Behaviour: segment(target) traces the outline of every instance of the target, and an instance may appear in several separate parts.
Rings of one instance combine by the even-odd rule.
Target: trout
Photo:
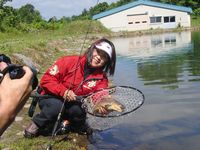
[[[122,112],[123,112],[125,108],[123,105],[114,99],[110,97],[104,97],[106,98],[102,98],[102,100],[95,105],[93,109],[93,113],[95,114],[99,113],[97,114],[101,114],[101,110],[102,108],[106,110],[108,114],[109,113],[113,111]]]

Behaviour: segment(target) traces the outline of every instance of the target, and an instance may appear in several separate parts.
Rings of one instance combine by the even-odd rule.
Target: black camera
[[[19,79],[23,77],[25,73],[24,68],[23,70],[23,66],[18,66],[14,64],[11,64],[11,62],[10,58],[3,54],[0,54],[0,62],[5,62],[8,66],[2,71],[0,71],[4,74],[8,72],[9,72],[10,78],[13,79]],[[30,67],[31,71],[33,72],[32,85],[32,89],[35,89],[36,88],[38,84],[37,73],[36,69],[32,67]]]
[[[14,65],[11,64],[11,66],[9,63],[8,67],[8,71],[11,79],[19,79],[23,77],[25,73],[25,71],[24,71],[22,66],[18,66]]]

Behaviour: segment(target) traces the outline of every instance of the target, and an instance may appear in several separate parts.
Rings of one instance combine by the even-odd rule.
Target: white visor
[[[106,42],[102,42],[94,46],[97,48],[103,51],[105,51],[109,56],[111,60],[112,57],[112,48],[110,44]]]

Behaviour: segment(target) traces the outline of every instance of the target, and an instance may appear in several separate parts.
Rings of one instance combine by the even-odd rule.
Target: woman
[[[40,87],[42,88],[41,94],[51,95],[56,96],[46,99],[39,99],[39,105],[41,112],[33,117],[31,124],[25,129],[25,137],[36,137],[39,133],[39,129],[44,128],[49,124],[56,121],[58,115],[61,109],[63,102],[66,101],[64,111],[62,115],[62,119],[68,120],[69,125],[75,127],[80,127],[84,125],[86,119],[86,115],[85,111],[81,107],[81,103],[76,100],[76,96],[83,96],[96,91],[102,88],[108,87],[108,81],[107,74],[114,75],[115,68],[116,58],[115,48],[112,42],[104,38],[93,43],[88,49],[83,56],[66,56],[61,58],[56,61],[54,65],[50,67],[41,79],[40,83]],[[102,113],[106,113],[106,110],[102,109]]]

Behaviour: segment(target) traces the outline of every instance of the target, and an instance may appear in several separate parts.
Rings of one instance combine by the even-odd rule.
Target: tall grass
[[[31,58],[38,63],[42,65],[48,65],[50,64],[58,57],[65,54],[65,56],[68,52],[73,53],[70,51],[64,52],[59,50],[60,48],[67,49],[80,49],[81,45],[82,44],[86,34],[88,32],[90,36],[98,34],[104,34],[108,35],[110,32],[98,22],[96,21],[85,20],[83,21],[73,21],[69,23],[64,24],[63,26],[56,30],[50,30],[36,31],[28,33],[22,33],[18,32],[12,33],[0,33],[0,53],[2,53],[6,54],[12,58],[13,53],[20,53],[25,55]],[[59,41],[60,42],[55,42],[55,41]],[[61,41],[65,41],[66,42],[61,42]],[[52,44],[49,43],[54,43]]]
[[[62,27],[60,29],[54,30],[50,30],[38,31],[31,33],[0,33],[0,48],[1,52],[4,52],[9,54],[13,52],[21,52],[25,49],[29,47],[29,48],[35,45],[37,45],[42,48],[45,47],[47,42],[51,40],[66,39],[70,37],[74,38],[77,37],[85,35],[89,27],[89,34],[104,33],[108,34],[110,32],[98,22],[94,21],[87,20],[85,21],[74,21],[66,24]]]

